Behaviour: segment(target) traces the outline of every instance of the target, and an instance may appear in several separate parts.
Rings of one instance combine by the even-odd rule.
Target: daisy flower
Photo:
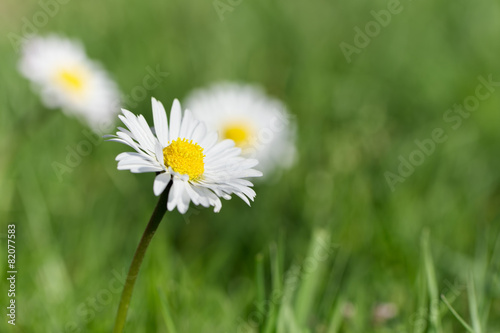
[[[295,134],[295,126],[284,104],[276,99],[268,97],[262,89],[256,86],[231,83],[219,83],[204,89],[195,90],[186,98],[186,105],[198,119],[205,122],[210,129],[218,131],[222,138],[234,140],[237,146],[241,148],[244,156],[258,158],[260,168],[266,175],[271,170],[277,167],[290,167],[294,160],[295,152],[294,138]]]
[[[248,159],[240,156],[241,149],[234,146],[234,140],[224,140],[219,142],[217,133],[208,131],[204,123],[195,119],[188,109],[182,115],[181,106],[178,100],[174,100],[171,110],[169,123],[164,107],[160,102],[153,98],[152,103],[154,126],[154,134],[142,115],[137,116],[127,110],[122,110],[123,114],[118,116],[128,129],[119,127],[119,131],[109,140],[123,143],[133,148],[136,152],[124,152],[117,156],[118,170],[129,170],[134,173],[151,172],[157,172],[153,187],[154,195],[159,196],[170,183],[167,207],[170,212],[176,207],[181,214],[185,213],[188,209],[190,202],[206,207],[214,206],[214,211],[218,212],[221,208],[221,198],[230,199],[233,193],[250,205],[249,199],[253,201],[255,194],[252,183],[244,178],[262,176],[262,172],[252,169],[259,162],[254,159]]]
[[[83,46],[78,42],[54,35],[46,37],[35,37],[29,40],[22,45],[19,67],[21,73],[33,83],[34,89],[40,93],[43,103],[49,108],[61,108],[67,113],[82,118],[92,127],[96,129],[111,122],[119,111],[119,92],[117,86],[97,63],[87,58]]]

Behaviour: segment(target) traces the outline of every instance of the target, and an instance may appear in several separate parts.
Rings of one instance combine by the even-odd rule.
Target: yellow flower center
[[[78,68],[73,68],[71,69],[63,69],[57,74],[56,79],[59,84],[64,88],[69,91],[73,93],[81,93],[85,86],[86,77],[85,72]]]
[[[172,140],[169,146],[165,147],[163,150],[164,162],[167,167],[171,167],[174,171],[182,175],[188,175],[190,180],[194,180],[200,177],[204,171],[204,159],[203,148],[196,143],[193,143],[192,140],[182,139]]]
[[[249,138],[251,131],[248,125],[241,123],[232,123],[226,126],[225,126],[222,132],[222,136],[226,139],[230,139],[234,141],[237,146],[244,146],[247,142]]]

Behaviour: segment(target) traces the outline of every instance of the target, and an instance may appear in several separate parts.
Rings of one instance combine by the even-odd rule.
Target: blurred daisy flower
[[[186,99],[186,105],[198,119],[205,122],[210,129],[218,131],[223,139],[232,139],[242,150],[244,156],[257,158],[259,162],[259,168],[266,174],[277,167],[289,167],[293,163],[295,154],[295,124],[292,120],[284,104],[276,99],[268,97],[262,89],[256,86],[231,83],[218,83],[207,88],[193,91]]]
[[[19,65],[20,72],[32,82],[35,89],[40,93],[43,103],[49,108],[61,108],[65,112],[83,119],[95,130],[111,124],[119,110],[120,95],[117,86],[99,64],[87,58],[84,48],[79,42],[54,35],[46,37],[34,37],[23,43],[21,50],[22,54]]]
[[[172,181],[169,191],[167,207],[170,212],[176,207],[181,214],[185,213],[188,209],[190,202],[206,207],[214,206],[214,211],[218,212],[221,208],[221,198],[230,199],[233,193],[250,205],[249,199],[253,201],[256,194],[252,188],[253,184],[244,178],[262,176],[262,172],[251,169],[258,164],[257,160],[240,157],[241,149],[234,146],[234,140],[224,140],[219,142],[217,133],[208,131],[204,123],[195,119],[188,109],[182,115],[181,106],[178,100],[174,100],[170,114],[170,123],[168,123],[166,113],[162,104],[153,97],[152,104],[155,135],[142,115],[136,116],[129,111],[122,109],[123,115],[118,116],[128,129],[119,127],[119,131],[109,140],[122,143],[134,148],[135,152],[124,152],[117,156],[118,170],[129,170],[134,173],[151,172],[157,172],[153,187],[154,193],[157,197],[164,191],[168,184]]]

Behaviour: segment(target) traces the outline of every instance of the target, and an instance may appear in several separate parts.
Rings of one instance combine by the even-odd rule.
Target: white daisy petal
[[[158,140],[153,134],[152,130],[151,132],[151,127],[149,127],[145,119],[142,115],[141,115],[137,117],[137,121],[145,138],[150,146],[154,148],[155,145]]]
[[[136,140],[143,149],[154,153],[154,147],[156,139],[153,135],[143,116],[136,116],[129,111],[124,109],[121,109],[125,117],[120,115],[119,117],[122,121],[129,129],[133,136],[131,138]]]
[[[193,141],[197,142],[201,142],[201,140],[205,137],[206,131],[206,127],[204,123],[199,123],[197,127],[194,130],[191,137]]]
[[[179,181],[181,189],[180,199],[178,202],[178,211],[182,214],[186,213],[189,207],[189,204],[191,200],[190,196],[189,196],[187,188],[189,187],[188,183],[183,181]]]
[[[216,198],[216,200],[213,205],[214,205],[214,212],[218,213],[222,207],[222,204],[219,198]],[[228,200],[231,198],[226,198],[226,200]]]
[[[246,196],[239,192],[234,193],[243,200],[246,204],[250,206],[250,202]]]
[[[152,103],[153,115],[155,131],[159,141],[163,147],[167,147],[169,139],[168,134],[168,122],[165,109],[162,103],[158,101],[154,98],[152,98]]]
[[[155,147],[155,153],[156,161],[163,167],[161,168],[165,170],[166,168],[164,165],[164,161],[163,150],[162,145],[158,142],[156,142]]]
[[[234,147],[235,144],[234,141],[226,139],[218,143],[206,151],[208,152],[206,153],[210,152],[210,154],[215,155],[219,153],[223,152],[230,148]]]
[[[155,177],[153,188],[154,193],[157,197],[158,196],[163,192],[168,184],[171,180],[171,175],[167,173],[161,173]]]
[[[186,187],[186,190],[192,201],[195,205],[201,205],[207,208],[210,204],[210,200],[208,197],[206,192],[204,193],[200,193],[199,189],[196,187],[188,183]]]
[[[170,141],[177,139],[179,137],[179,133],[181,125],[181,107],[179,101],[175,99],[172,106],[171,111],[170,120],[169,137]]]
[[[150,163],[151,165],[151,160],[147,155],[133,152],[126,152],[119,154],[115,159],[116,161],[123,162],[146,163]]]
[[[184,138],[189,138],[191,137],[191,133],[193,129],[191,127],[194,122],[192,117],[192,113],[188,110],[186,110],[183,117],[181,126],[179,134],[179,137]]]
[[[128,134],[120,132],[117,132],[117,139],[115,140],[121,140],[125,142],[125,144],[126,144],[136,150],[137,152],[142,153],[145,151],[139,147],[139,146]],[[111,141],[115,141],[112,139],[108,140]]]
[[[208,150],[215,145],[218,139],[218,134],[215,132],[211,132],[213,133],[208,133],[205,137],[200,143],[201,146]]]
[[[251,177],[261,177],[263,173],[257,170],[251,169],[247,169],[238,173],[238,177],[244,177],[242,178]]]
[[[139,173],[154,172],[158,172],[159,170],[159,168],[152,166],[136,166],[132,168],[131,167],[130,170],[132,173]],[[119,167],[118,166],[118,170],[124,170]]]
[[[167,207],[169,211],[171,211],[176,208],[179,204],[181,202],[184,188],[182,180],[175,178],[174,177],[172,186],[170,190],[168,200]]]

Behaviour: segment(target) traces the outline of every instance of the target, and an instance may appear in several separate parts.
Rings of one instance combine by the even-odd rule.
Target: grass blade
[[[456,318],[467,330],[468,331],[472,333],[476,333],[473,328],[468,325],[465,321],[456,311],[451,305],[443,294],[442,296],[441,294],[441,298],[450,311]]]
[[[325,244],[329,244],[330,240],[329,234],[324,230],[318,230],[313,233],[313,239],[310,245],[308,255],[302,265],[301,283],[297,295],[295,306],[295,312],[297,321],[299,325],[304,326],[310,313],[316,295],[320,284],[321,278],[325,269],[327,256],[325,260]],[[312,264],[310,268],[308,264]]]
[[[424,263],[430,300],[430,306],[429,321],[435,332],[440,333],[442,332],[439,310],[439,299],[437,281],[435,273],[434,266],[430,249],[429,240],[429,230],[424,230],[421,241],[422,250],[424,255]]]
[[[479,317],[478,307],[477,303],[477,299],[475,289],[474,279],[473,278],[472,273],[470,273],[468,277],[467,286],[469,302],[469,306],[470,314],[472,322],[472,325],[476,333],[482,333],[481,325],[481,321]]]

